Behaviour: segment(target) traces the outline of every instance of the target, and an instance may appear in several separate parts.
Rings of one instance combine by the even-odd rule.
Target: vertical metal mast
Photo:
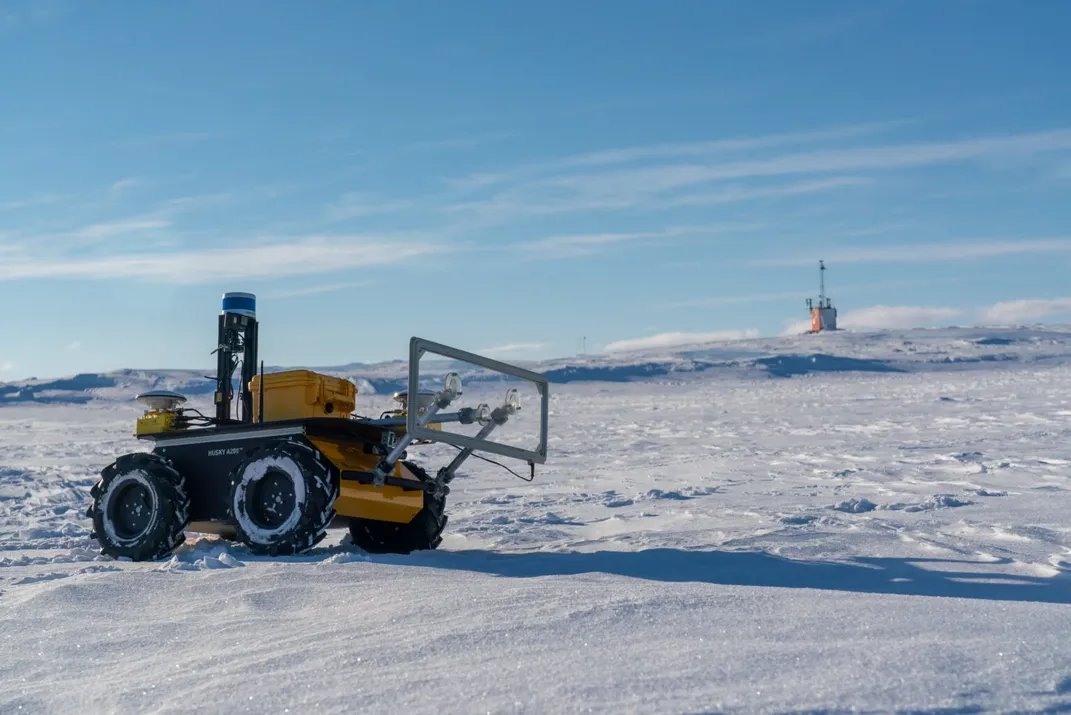
[[[253,422],[253,397],[249,386],[257,372],[257,357],[258,327],[255,296],[249,293],[230,292],[223,295],[222,308],[218,321],[217,372],[217,388],[215,393],[216,417],[220,424],[236,421],[247,423]],[[236,420],[231,417],[231,406],[234,395],[232,380],[239,359],[242,363],[241,381],[239,387],[240,414]]]
[[[820,260],[819,262],[820,266],[820,285],[819,306],[826,307],[826,302],[824,284],[824,274],[825,270],[824,261]]]

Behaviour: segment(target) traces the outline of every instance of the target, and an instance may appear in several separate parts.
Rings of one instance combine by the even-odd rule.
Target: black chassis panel
[[[142,437],[156,443],[153,452],[171,459],[185,479],[190,500],[190,521],[220,521],[230,524],[235,523],[230,508],[230,491],[233,484],[231,474],[235,467],[255,450],[268,443],[291,440],[308,444],[306,436],[323,436],[365,444],[370,453],[381,454],[387,451],[382,445],[381,434],[386,430],[343,418],[315,418],[307,420],[283,421],[252,425],[235,425],[161,433]]]

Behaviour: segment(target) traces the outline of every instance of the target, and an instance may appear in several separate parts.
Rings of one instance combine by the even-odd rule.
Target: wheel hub
[[[145,486],[137,482],[125,484],[111,501],[108,516],[114,526],[117,537],[124,539],[132,539],[144,533],[150,524],[153,512],[153,501],[151,493]]]
[[[296,506],[296,496],[293,482],[289,474],[279,469],[269,469],[253,486],[247,504],[249,517],[260,527],[268,530],[275,529],[284,524]]]

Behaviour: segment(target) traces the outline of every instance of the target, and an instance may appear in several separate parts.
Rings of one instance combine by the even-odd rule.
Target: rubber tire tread
[[[440,544],[448,518],[445,512],[445,499],[424,491],[424,505],[410,523],[398,523],[356,518],[350,519],[349,528],[352,543],[369,553],[396,554],[407,554],[415,551],[436,549]],[[432,481],[424,469],[411,462],[402,462],[417,478],[426,483]]]
[[[102,553],[113,558],[128,558],[134,561],[151,561],[160,560],[170,555],[174,549],[185,541],[185,528],[189,521],[189,511],[190,501],[184,478],[169,459],[154,453],[134,453],[121,456],[101,471],[101,478],[90,490],[93,501],[86,515],[93,520],[93,536],[100,545]],[[145,534],[145,538],[135,545],[125,546],[111,542],[104,527],[105,514],[100,499],[107,491],[109,484],[122,475],[136,470],[142,470],[149,476],[149,480],[155,490],[160,518],[153,528]]]
[[[255,554],[273,556],[293,555],[307,552],[325,538],[328,527],[335,516],[334,504],[339,494],[339,481],[330,465],[317,450],[304,443],[282,440],[267,443],[254,451],[234,468],[231,474],[232,485],[229,502],[230,508],[234,510],[234,498],[243,466],[264,457],[283,456],[293,459],[298,465],[305,480],[307,498],[304,510],[295,526],[291,530],[270,543],[258,543],[244,530],[236,515],[232,514],[236,528],[235,541],[244,544]]]

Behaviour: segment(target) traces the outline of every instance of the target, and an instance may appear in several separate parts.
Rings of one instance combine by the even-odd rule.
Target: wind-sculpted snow
[[[842,357],[818,354],[803,356],[780,356],[755,360],[755,364],[764,366],[771,375],[782,377],[789,377],[824,372],[904,372],[904,369],[894,367],[884,361],[879,360]]]
[[[551,390],[550,459],[528,484],[485,462],[470,461],[454,483],[446,505],[450,518],[440,550],[404,556],[367,555],[338,530],[308,555],[272,559],[212,536],[194,535],[168,559],[150,563],[117,562],[98,555],[84,513],[96,475],[115,455],[144,447],[130,436],[138,409],[125,401],[98,400],[79,406],[23,404],[0,410],[0,712],[376,712],[395,713],[486,712],[1071,712],[1071,363],[1023,359],[1008,363],[973,362],[971,369],[817,372],[801,378],[708,369],[644,381],[560,383]],[[434,472],[454,451],[434,444],[409,450],[412,458]],[[390,406],[389,395],[359,395],[358,411],[371,415]],[[980,346],[965,337],[960,359],[1009,345]],[[857,348],[853,358],[876,361],[875,347]],[[1054,347],[1026,341],[1039,356]]]

